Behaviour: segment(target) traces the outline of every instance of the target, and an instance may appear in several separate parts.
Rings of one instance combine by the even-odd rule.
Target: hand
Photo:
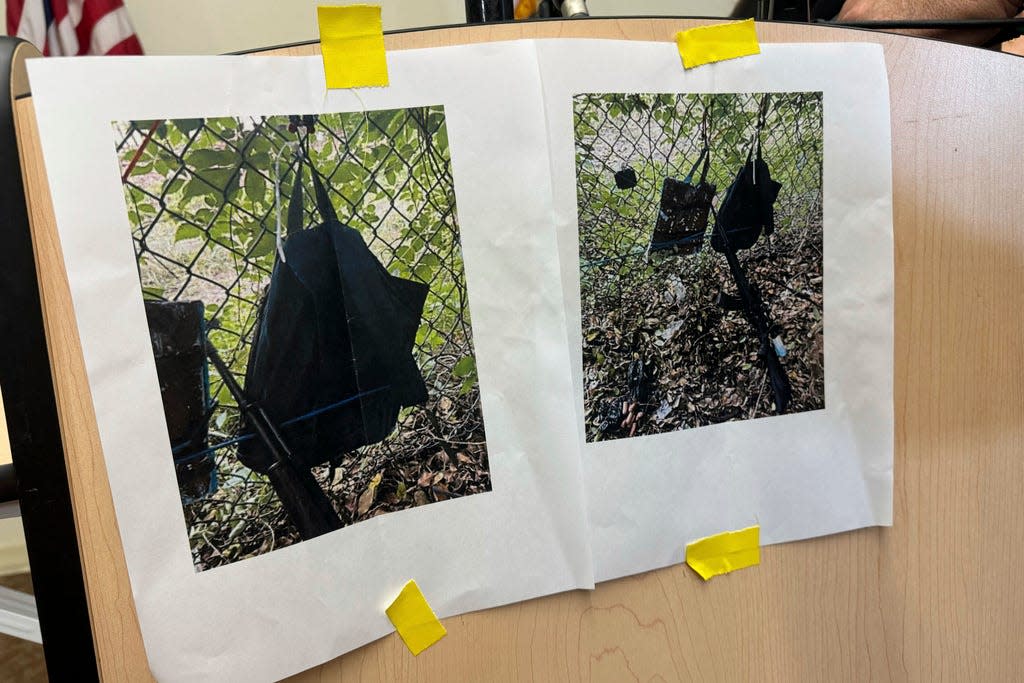
[[[1024,35],[1007,41],[1002,44],[1002,50],[1005,52],[1024,56]],[[1022,12],[1016,16],[1019,18],[1024,19],[1024,12]]]
[[[947,20],[966,19],[1004,19],[1014,17],[1022,9],[1020,0],[847,0],[836,18],[837,22],[908,19],[926,20],[931,19]],[[998,30],[988,29],[954,30],[937,29],[899,30],[905,34],[945,39],[966,44],[982,44],[997,34]]]

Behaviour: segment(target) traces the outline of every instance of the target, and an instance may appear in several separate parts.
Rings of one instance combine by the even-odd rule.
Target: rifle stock
[[[207,340],[206,351],[246,419],[251,425],[257,436],[272,455],[274,462],[266,473],[286,512],[304,540],[318,536],[340,528],[342,524],[331,503],[311,472],[296,463],[286,443],[277,428],[263,409],[249,400],[226,364],[220,357],[213,345]]]

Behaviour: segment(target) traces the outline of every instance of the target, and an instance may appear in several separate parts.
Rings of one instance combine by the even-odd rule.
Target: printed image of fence
[[[588,441],[647,435],[787,412],[821,409],[824,405],[824,334],[822,188],[823,135],[821,93],[796,93],[696,95],[656,94],[581,94],[574,101],[583,348],[585,423]],[[726,226],[734,246],[727,250],[716,244],[719,224],[750,211],[738,201],[725,202],[744,167],[751,193],[778,182],[777,195],[755,227]],[[675,238],[668,228],[685,215],[692,224]],[[757,148],[768,172],[758,181]]]
[[[405,403],[386,438],[349,451],[325,453],[311,471],[310,486],[323,491],[339,527],[355,523],[379,514],[491,490],[445,120],[442,106],[336,114],[116,122],[113,127],[142,287],[160,372],[160,353],[179,341],[154,321],[173,316],[178,327],[166,327],[199,349],[195,387],[202,386],[201,410],[189,409],[181,422],[202,426],[202,439],[175,437],[166,379],[160,376],[171,441],[174,461],[194,563],[199,571],[265,553],[307,537],[281,501],[279,485],[241,462],[255,438],[254,419],[241,413],[239,399],[269,287],[291,234],[324,222],[312,180],[319,179],[342,227],[354,229],[382,269],[381,282],[412,291],[422,286],[422,312],[410,333],[411,355],[426,390],[426,401]],[[196,333],[179,333],[191,315]],[[238,380],[238,392],[225,382],[225,373]],[[296,203],[292,195],[299,175],[303,178]],[[291,421],[314,419],[310,410]],[[296,382],[303,377],[303,367],[295,367]],[[161,303],[176,302],[176,307],[160,309]],[[337,410],[341,399],[323,409]]]

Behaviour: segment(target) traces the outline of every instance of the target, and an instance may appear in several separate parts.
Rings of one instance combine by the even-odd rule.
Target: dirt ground
[[[759,340],[741,311],[726,311],[715,304],[719,291],[737,294],[725,257],[705,246],[701,253],[687,256],[651,256],[652,274],[639,256],[633,277],[596,279],[589,285],[584,280],[583,315],[584,400],[587,441],[662,433],[729,421],[763,417],[776,413],[764,363],[758,358]],[[822,229],[820,218],[814,224],[777,232],[738,255],[750,281],[758,288],[772,321],[779,327],[786,354],[782,361],[792,386],[793,399],[787,412],[799,412],[824,408]],[[633,418],[623,427],[622,407],[625,402]]]

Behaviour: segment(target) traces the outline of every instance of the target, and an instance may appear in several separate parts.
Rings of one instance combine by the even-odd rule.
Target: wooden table
[[[761,566],[706,583],[681,566],[599,585],[594,592],[577,591],[445,620],[449,636],[415,659],[394,634],[293,679],[302,682],[356,680],[807,680],[1013,680],[1023,662],[1024,562],[1024,345],[1020,322],[1024,304],[1024,61],[1014,56],[905,37],[804,25],[760,24],[762,42],[870,41],[885,45],[892,94],[896,283],[895,410],[896,414],[895,523],[891,529],[871,529],[764,549]],[[150,679],[134,610],[41,166],[30,98],[16,104],[52,362],[99,667],[104,681],[142,681]],[[429,30],[388,36],[389,50],[530,37],[593,37],[662,41],[698,21],[631,19],[555,22]],[[275,50],[277,54],[312,54],[315,45]]]

